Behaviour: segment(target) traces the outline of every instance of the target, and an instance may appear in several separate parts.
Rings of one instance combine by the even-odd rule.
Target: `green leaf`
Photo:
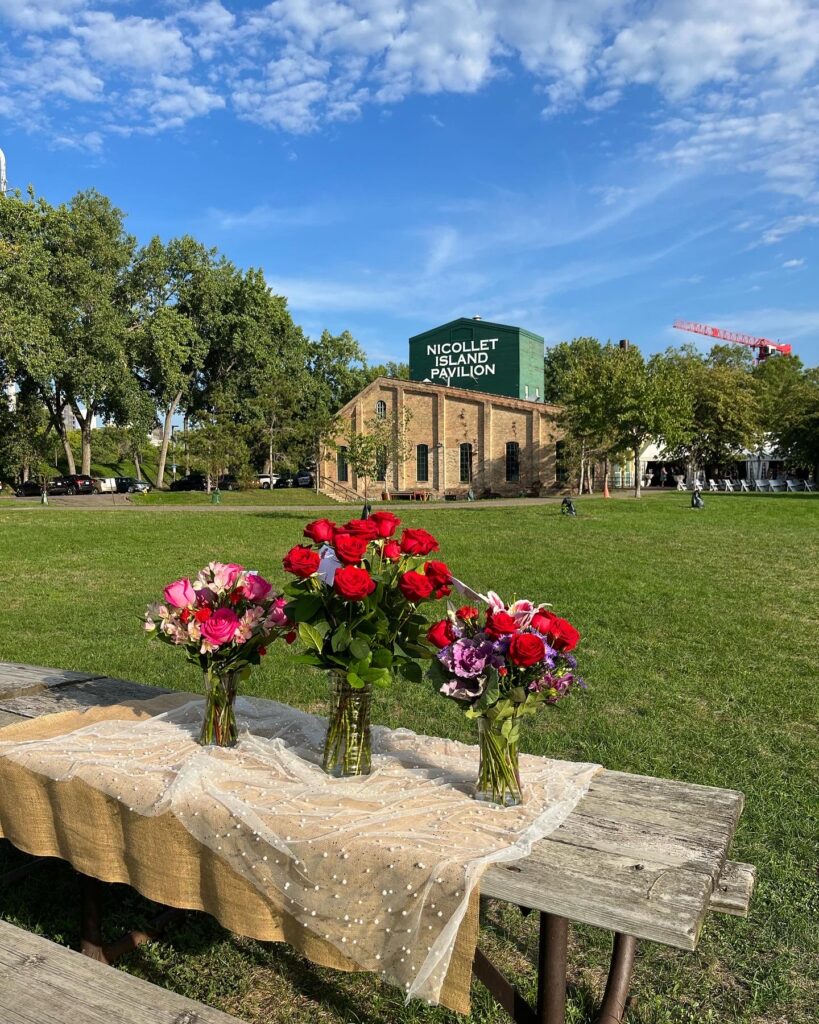
[[[324,662],[321,658],[314,654],[301,654],[290,659],[290,664],[299,664],[308,665],[316,667],[324,667]]]
[[[342,624],[332,633],[331,645],[334,652],[346,650],[349,646],[352,638],[349,629],[346,624]]]
[[[308,646],[314,647],[318,653],[322,653],[323,643],[323,638],[322,634],[307,622],[300,622],[298,626],[299,635],[302,641]]]
[[[355,689],[359,689],[364,687],[365,683],[363,679],[359,675],[352,671],[347,672],[347,681],[350,686]]]
[[[420,665],[414,661],[408,661],[400,665],[400,674],[411,682],[420,683],[423,679],[423,671]]]
[[[357,637],[352,640],[349,645],[350,654],[357,660],[362,661],[368,658],[371,654],[371,650],[368,644],[362,639]]]
[[[387,648],[380,648],[373,653],[372,662],[373,667],[380,668],[391,668],[393,661],[393,655]]]
[[[302,595],[297,599],[288,603],[285,608],[286,613],[291,620],[298,623],[307,622],[315,616],[322,607],[323,603],[320,595]]]

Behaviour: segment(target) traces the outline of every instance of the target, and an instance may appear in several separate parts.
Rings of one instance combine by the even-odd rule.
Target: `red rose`
[[[552,621],[558,618],[555,614],[545,609],[541,609],[534,614],[531,620],[531,626],[543,635],[547,635]]]
[[[427,633],[427,639],[437,647],[442,648],[449,646],[456,638],[452,624],[449,619],[444,619],[434,624]]]
[[[234,605],[238,604],[241,600],[244,595],[243,588],[239,587],[234,592],[230,594],[229,599],[230,603]]]
[[[383,552],[383,557],[388,560],[393,561],[399,560],[401,556],[401,552],[400,545],[395,541],[390,541],[384,545]]]
[[[445,587],[452,581],[452,575],[448,567],[445,563],[436,561],[427,561],[424,566],[424,573],[433,583],[436,589]]]
[[[336,570],[334,581],[334,589],[345,601],[362,601],[375,590],[376,584],[365,569],[353,566],[346,566]]]
[[[519,628],[518,624],[514,618],[505,611],[501,611],[493,613],[487,613],[486,632],[491,636],[498,637],[517,632]]]
[[[191,613],[190,609],[186,608],[181,611],[180,617],[181,621],[185,624],[190,621]]]
[[[551,645],[557,650],[564,653],[568,653],[575,649],[580,638],[578,630],[566,620],[555,616],[551,621],[546,635]]]
[[[315,543],[320,544],[328,543],[332,541],[336,527],[336,524],[326,519],[321,519],[310,523],[304,528],[304,536],[310,539]]]
[[[204,606],[197,609],[194,613],[195,620],[199,623],[204,623],[212,616],[213,612],[209,607]]]
[[[288,645],[292,645],[296,640],[298,636],[297,631],[291,631],[286,634],[284,639]]]
[[[298,545],[290,550],[283,560],[283,566],[286,571],[302,578],[307,578],[313,575],[318,569],[320,562],[320,555],[308,546]]]
[[[419,556],[423,556],[439,550],[439,544],[432,535],[425,530],[421,529],[405,528],[402,534],[400,544],[401,551],[406,554]]]
[[[416,571],[412,570],[401,575],[398,582],[398,586],[407,601],[416,604],[431,597],[435,586],[430,579]]]
[[[541,637],[533,633],[522,633],[518,632],[512,637],[509,648],[509,658],[515,665],[526,668],[543,661],[545,650],[545,645]]]
[[[463,621],[469,621],[478,618],[479,614],[478,609],[472,606],[463,606],[456,611],[456,616]]]
[[[346,564],[359,564],[366,553],[369,541],[365,537],[339,532],[335,537],[333,544],[334,550],[340,561]]]
[[[378,536],[385,538],[391,537],[395,532],[401,521],[397,516],[388,511],[377,511],[370,516],[370,521],[377,525],[378,531]]]
[[[370,519],[352,519],[340,529],[357,537],[363,537],[368,541],[377,539],[380,535],[378,526]]]

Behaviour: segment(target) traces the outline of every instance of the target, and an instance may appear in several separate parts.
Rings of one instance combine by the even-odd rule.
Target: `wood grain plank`
[[[0,1019],[5,1024],[108,1024],[115,1020],[119,1024],[236,1024],[236,1018],[97,962],[79,953],[0,921]]]
[[[101,677],[90,681],[26,694],[8,699],[0,699],[0,711],[30,718],[60,712],[86,709],[90,707],[109,706],[128,700],[148,699],[171,691],[165,689],[107,677]]]
[[[73,672],[6,662],[0,662],[0,698],[11,697],[50,688],[97,678],[98,674],[86,672]]]
[[[710,902],[710,909],[735,916],[744,917],[748,915],[751,899],[756,881],[756,866],[749,864],[734,862],[727,862],[717,881]]]

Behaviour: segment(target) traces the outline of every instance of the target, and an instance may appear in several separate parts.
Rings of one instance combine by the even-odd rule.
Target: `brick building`
[[[322,490],[343,499],[363,494],[364,485],[344,459],[344,437],[367,432],[369,423],[380,418],[403,424],[408,413],[407,437],[409,456],[397,465],[382,465],[370,487],[371,495],[387,490],[391,495],[422,492],[431,496],[482,494],[515,495],[537,493],[563,485],[558,453],[557,407],[542,403],[544,388],[543,337],[521,328],[463,317],[409,338],[410,380],[378,377],[339,412],[338,451],[328,447],[323,456],[319,477]]]

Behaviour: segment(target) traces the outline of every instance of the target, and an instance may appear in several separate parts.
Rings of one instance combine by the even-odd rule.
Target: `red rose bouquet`
[[[233,746],[237,739],[234,705],[238,685],[266,653],[266,645],[284,633],[290,643],[296,636],[284,610],[285,599],[274,594],[271,584],[260,575],[234,563],[225,564],[214,562],[199,572],[195,580],[179,579],[164,588],[164,601],[149,606],[144,619],[144,629],[163,642],[184,649],[188,659],[203,671],[207,704],[199,743]]]
[[[420,681],[423,674],[417,658],[431,658],[432,649],[425,637],[429,623],[419,609],[422,604],[448,595],[451,575],[445,563],[429,559],[440,548],[436,539],[425,530],[405,528],[396,538],[400,520],[389,511],[377,511],[367,519],[355,519],[341,526],[325,519],[309,523],[303,533],[308,542],[293,548],[283,559],[284,569],[297,578],[284,589],[290,599],[284,612],[297,626],[299,636],[307,650],[296,661],[329,671],[331,682],[331,714],[324,756],[324,770],[335,775],[367,774],[370,770],[369,713],[371,686],[387,686],[396,672],[411,680]]]
[[[519,600],[508,606],[492,591],[486,599],[489,605],[483,618],[475,607],[450,608],[448,617],[433,625],[426,636],[439,650],[429,672],[443,694],[461,703],[468,717],[478,719],[481,758],[476,796],[508,806],[521,802],[522,794],[518,764],[519,719],[561,699],[576,685],[584,685],[576,675],[577,663],[572,653],[581,637],[575,627],[543,606],[538,607],[526,600]]]

